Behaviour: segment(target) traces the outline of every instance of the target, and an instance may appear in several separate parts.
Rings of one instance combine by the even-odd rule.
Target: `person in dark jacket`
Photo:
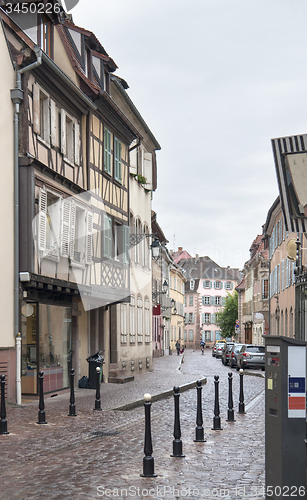
[[[180,344],[178,339],[175,345],[177,353],[178,356],[180,353]]]

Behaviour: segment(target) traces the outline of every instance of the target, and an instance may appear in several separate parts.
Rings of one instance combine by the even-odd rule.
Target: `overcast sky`
[[[168,248],[173,249],[181,246],[193,255],[208,255],[220,265],[242,268],[249,255],[249,248],[256,235],[261,233],[268,211],[278,195],[278,190],[271,146],[271,138],[307,132],[307,37],[306,32],[307,4],[306,0],[115,0],[81,0],[72,11],[75,24],[93,31],[119,68],[116,73],[127,81],[130,87],[128,93],[163,149],[157,153],[158,169],[158,188],[154,195],[153,208],[157,213],[158,221],[169,241]]]

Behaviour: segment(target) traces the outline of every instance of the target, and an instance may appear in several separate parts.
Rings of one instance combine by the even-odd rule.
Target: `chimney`
[[[183,248],[184,247],[178,247],[178,252],[182,252]]]

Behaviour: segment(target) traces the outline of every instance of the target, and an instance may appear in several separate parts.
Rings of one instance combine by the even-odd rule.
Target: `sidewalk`
[[[200,352],[186,351],[184,357],[176,355],[155,359],[153,372],[136,376],[134,381],[124,385],[102,384],[101,389],[102,412],[94,411],[95,391],[83,389],[76,390],[76,402],[77,418],[68,417],[69,394],[62,394],[45,400],[47,425],[37,425],[38,402],[31,402],[18,407],[8,406],[7,411],[9,436],[0,436],[1,461],[0,465],[1,477],[0,500],[62,500],[66,499],[89,500],[100,498],[134,499],[216,498],[261,500],[264,483],[264,378],[257,376],[244,377],[246,415],[236,415],[236,423],[226,423],[228,392],[228,368],[211,356],[209,350],[201,357]],[[194,388],[180,394],[181,428],[184,458],[171,458],[174,420],[173,397],[154,402],[151,409],[152,423],[153,455],[158,478],[141,478],[144,442],[144,408],[140,407],[130,411],[119,411],[113,409],[142,398],[146,392],[156,395],[172,388],[193,382],[206,377],[208,382],[203,386],[202,394],[205,443],[194,443],[196,412],[196,392]],[[222,431],[213,431],[214,387],[213,377],[217,373],[220,377],[220,402]],[[233,369],[234,410],[238,408],[238,374]]]

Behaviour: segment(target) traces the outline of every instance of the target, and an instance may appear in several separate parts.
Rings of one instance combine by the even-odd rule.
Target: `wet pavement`
[[[66,499],[89,500],[101,498],[132,499],[211,499],[222,498],[230,500],[246,499],[259,500],[264,498],[264,380],[262,372],[248,370],[248,376],[244,376],[245,415],[238,414],[239,388],[239,373],[222,365],[221,361],[212,357],[209,348],[202,357],[200,351],[185,350],[184,357],[174,355],[155,359],[153,372],[135,376],[135,381],[123,385],[105,384],[101,385],[101,401],[102,411],[93,411],[95,400],[95,390],[77,389],[75,394],[77,417],[68,417],[69,403],[69,392],[45,399],[47,425],[38,425],[38,401],[30,402],[18,407],[13,405],[7,406],[7,418],[9,435],[0,435],[1,463],[0,500],[62,500]],[[156,395],[171,389],[176,385],[182,386],[206,377],[207,382],[202,389],[203,424],[206,443],[195,443],[197,392],[195,387],[180,393],[180,412],[181,434],[184,457],[171,457],[174,425],[174,405],[173,396],[154,402],[151,408],[151,422],[156,478],[142,478],[144,450],[144,408],[140,407],[127,411],[114,409],[142,398],[145,392]],[[220,413],[222,430],[212,430],[214,413],[214,375],[219,375]],[[233,374],[233,396],[236,422],[227,422],[228,390],[228,374],[231,370]]]

